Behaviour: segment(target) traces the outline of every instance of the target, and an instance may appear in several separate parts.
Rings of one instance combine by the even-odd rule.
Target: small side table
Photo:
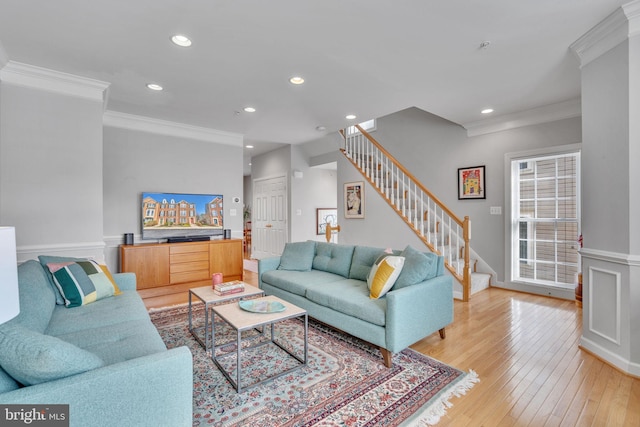
[[[210,306],[226,303],[243,299],[249,297],[258,297],[264,295],[264,291],[251,285],[244,283],[245,288],[243,292],[226,295],[220,295],[216,294],[211,286],[206,286],[189,289],[188,312],[188,326],[189,330],[197,341],[208,351],[211,347],[210,341],[211,335],[210,331],[213,318],[209,319]],[[205,306],[205,319],[204,326],[194,328],[192,322],[192,296],[194,296],[202,302]],[[204,339],[198,334],[204,329]]]
[[[211,356],[212,360],[239,394],[243,388],[241,383],[242,375],[242,351],[266,345],[272,343],[296,360],[298,364],[290,368],[262,379],[244,388],[252,387],[289,373],[307,364],[308,356],[308,316],[307,311],[275,296],[268,296],[256,299],[258,301],[275,301],[285,305],[286,309],[282,312],[266,313],[255,313],[242,310],[238,304],[229,304],[213,306],[211,310],[236,331],[236,367],[235,378],[232,377],[233,373],[226,370],[220,362],[219,358],[235,356],[231,352],[220,356],[216,356],[216,351],[213,347]],[[297,317],[302,317],[304,332],[303,357],[298,356],[275,339],[274,324]],[[270,326],[271,332],[269,341],[256,344],[246,348],[242,349],[242,331],[260,328],[264,331],[265,326]],[[211,341],[215,343],[215,325],[212,325],[211,336]]]

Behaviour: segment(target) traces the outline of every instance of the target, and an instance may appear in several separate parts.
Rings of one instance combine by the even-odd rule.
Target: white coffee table
[[[226,295],[219,295],[214,292],[212,286],[207,286],[189,289],[188,312],[188,324],[189,330],[197,341],[207,350],[211,349],[211,344],[209,340],[211,336],[209,332],[210,326],[209,311],[211,306],[218,304],[228,303],[233,301],[240,300],[250,297],[260,296],[264,295],[264,291],[251,285],[244,283],[245,288],[243,292]],[[205,319],[204,326],[194,328],[192,322],[192,296],[198,298],[205,306]],[[204,330],[204,339],[198,334]],[[213,321],[213,317],[211,317],[211,322]]]
[[[236,331],[236,378],[233,379],[231,373],[226,370],[219,361],[220,358],[233,356],[232,352],[216,357],[216,347],[212,349],[212,359],[229,382],[233,385],[238,393],[242,390],[241,380],[242,350],[254,348],[272,343],[297,360],[299,364],[283,371],[262,379],[247,387],[252,387],[286,374],[307,364],[308,350],[308,316],[306,310],[298,307],[291,303],[274,296],[265,296],[254,300],[255,302],[264,301],[278,301],[286,307],[285,311],[272,313],[256,313],[243,310],[236,304],[217,305],[212,307],[212,316],[217,315]],[[296,317],[304,317],[304,355],[302,359],[274,339],[274,325],[279,322]],[[242,349],[242,332],[260,328],[264,331],[266,326],[270,326],[270,340],[260,342]],[[215,323],[211,330],[211,342],[215,343]]]

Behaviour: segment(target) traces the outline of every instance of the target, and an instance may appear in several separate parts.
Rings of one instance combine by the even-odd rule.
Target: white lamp
[[[0,324],[4,323],[18,315],[20,311],[17,266],[15,231],[14,227],[0,227]]]

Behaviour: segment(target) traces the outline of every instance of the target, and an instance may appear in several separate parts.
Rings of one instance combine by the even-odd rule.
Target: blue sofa
[[[50,274],[38,261],[30,260],[20,265],[18,271],[20,302],[20,315],[0,326],[0,404],[68,404],[70,426],[192,426],[192,401],[193,385],[192,356],[187,346],[168,350],[150,319],[142,300],[136,291],[135,275],[131,273],[114,274],[113,278],[122,292],[118,295],[102,299],[89,304],[71,308],[60,305],[60,295],[56,293]]]
[[[453,278],[445,273],[443,257],[430,253],[422,253],[409,246],[402,251],[392,251],[397,255],[405,256],[404,266],[392,289],[379,299],[372,299],[367,284],[367,277],[377,259],[384,253],[384,249],[379,248],[308,241],[287,244],[282,256],[261,259],[258,266],[259,286],[268,294],[277,296],[307,310],[309,315],[322,322],[380,347],[386,367],[392,367],[392,354],[439,330],[441,338],[445,338],[445,327],[453,321]]]

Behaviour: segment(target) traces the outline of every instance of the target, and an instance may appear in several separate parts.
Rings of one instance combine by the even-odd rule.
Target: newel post
[[[464,281],[463,290],[463,301],[468,302],[470,297],[471,281],[470,253],[471,224],[469,216],[464,216],[463,227],[464,248],[465,246],[464,255],[464,262],[463,283]]]

